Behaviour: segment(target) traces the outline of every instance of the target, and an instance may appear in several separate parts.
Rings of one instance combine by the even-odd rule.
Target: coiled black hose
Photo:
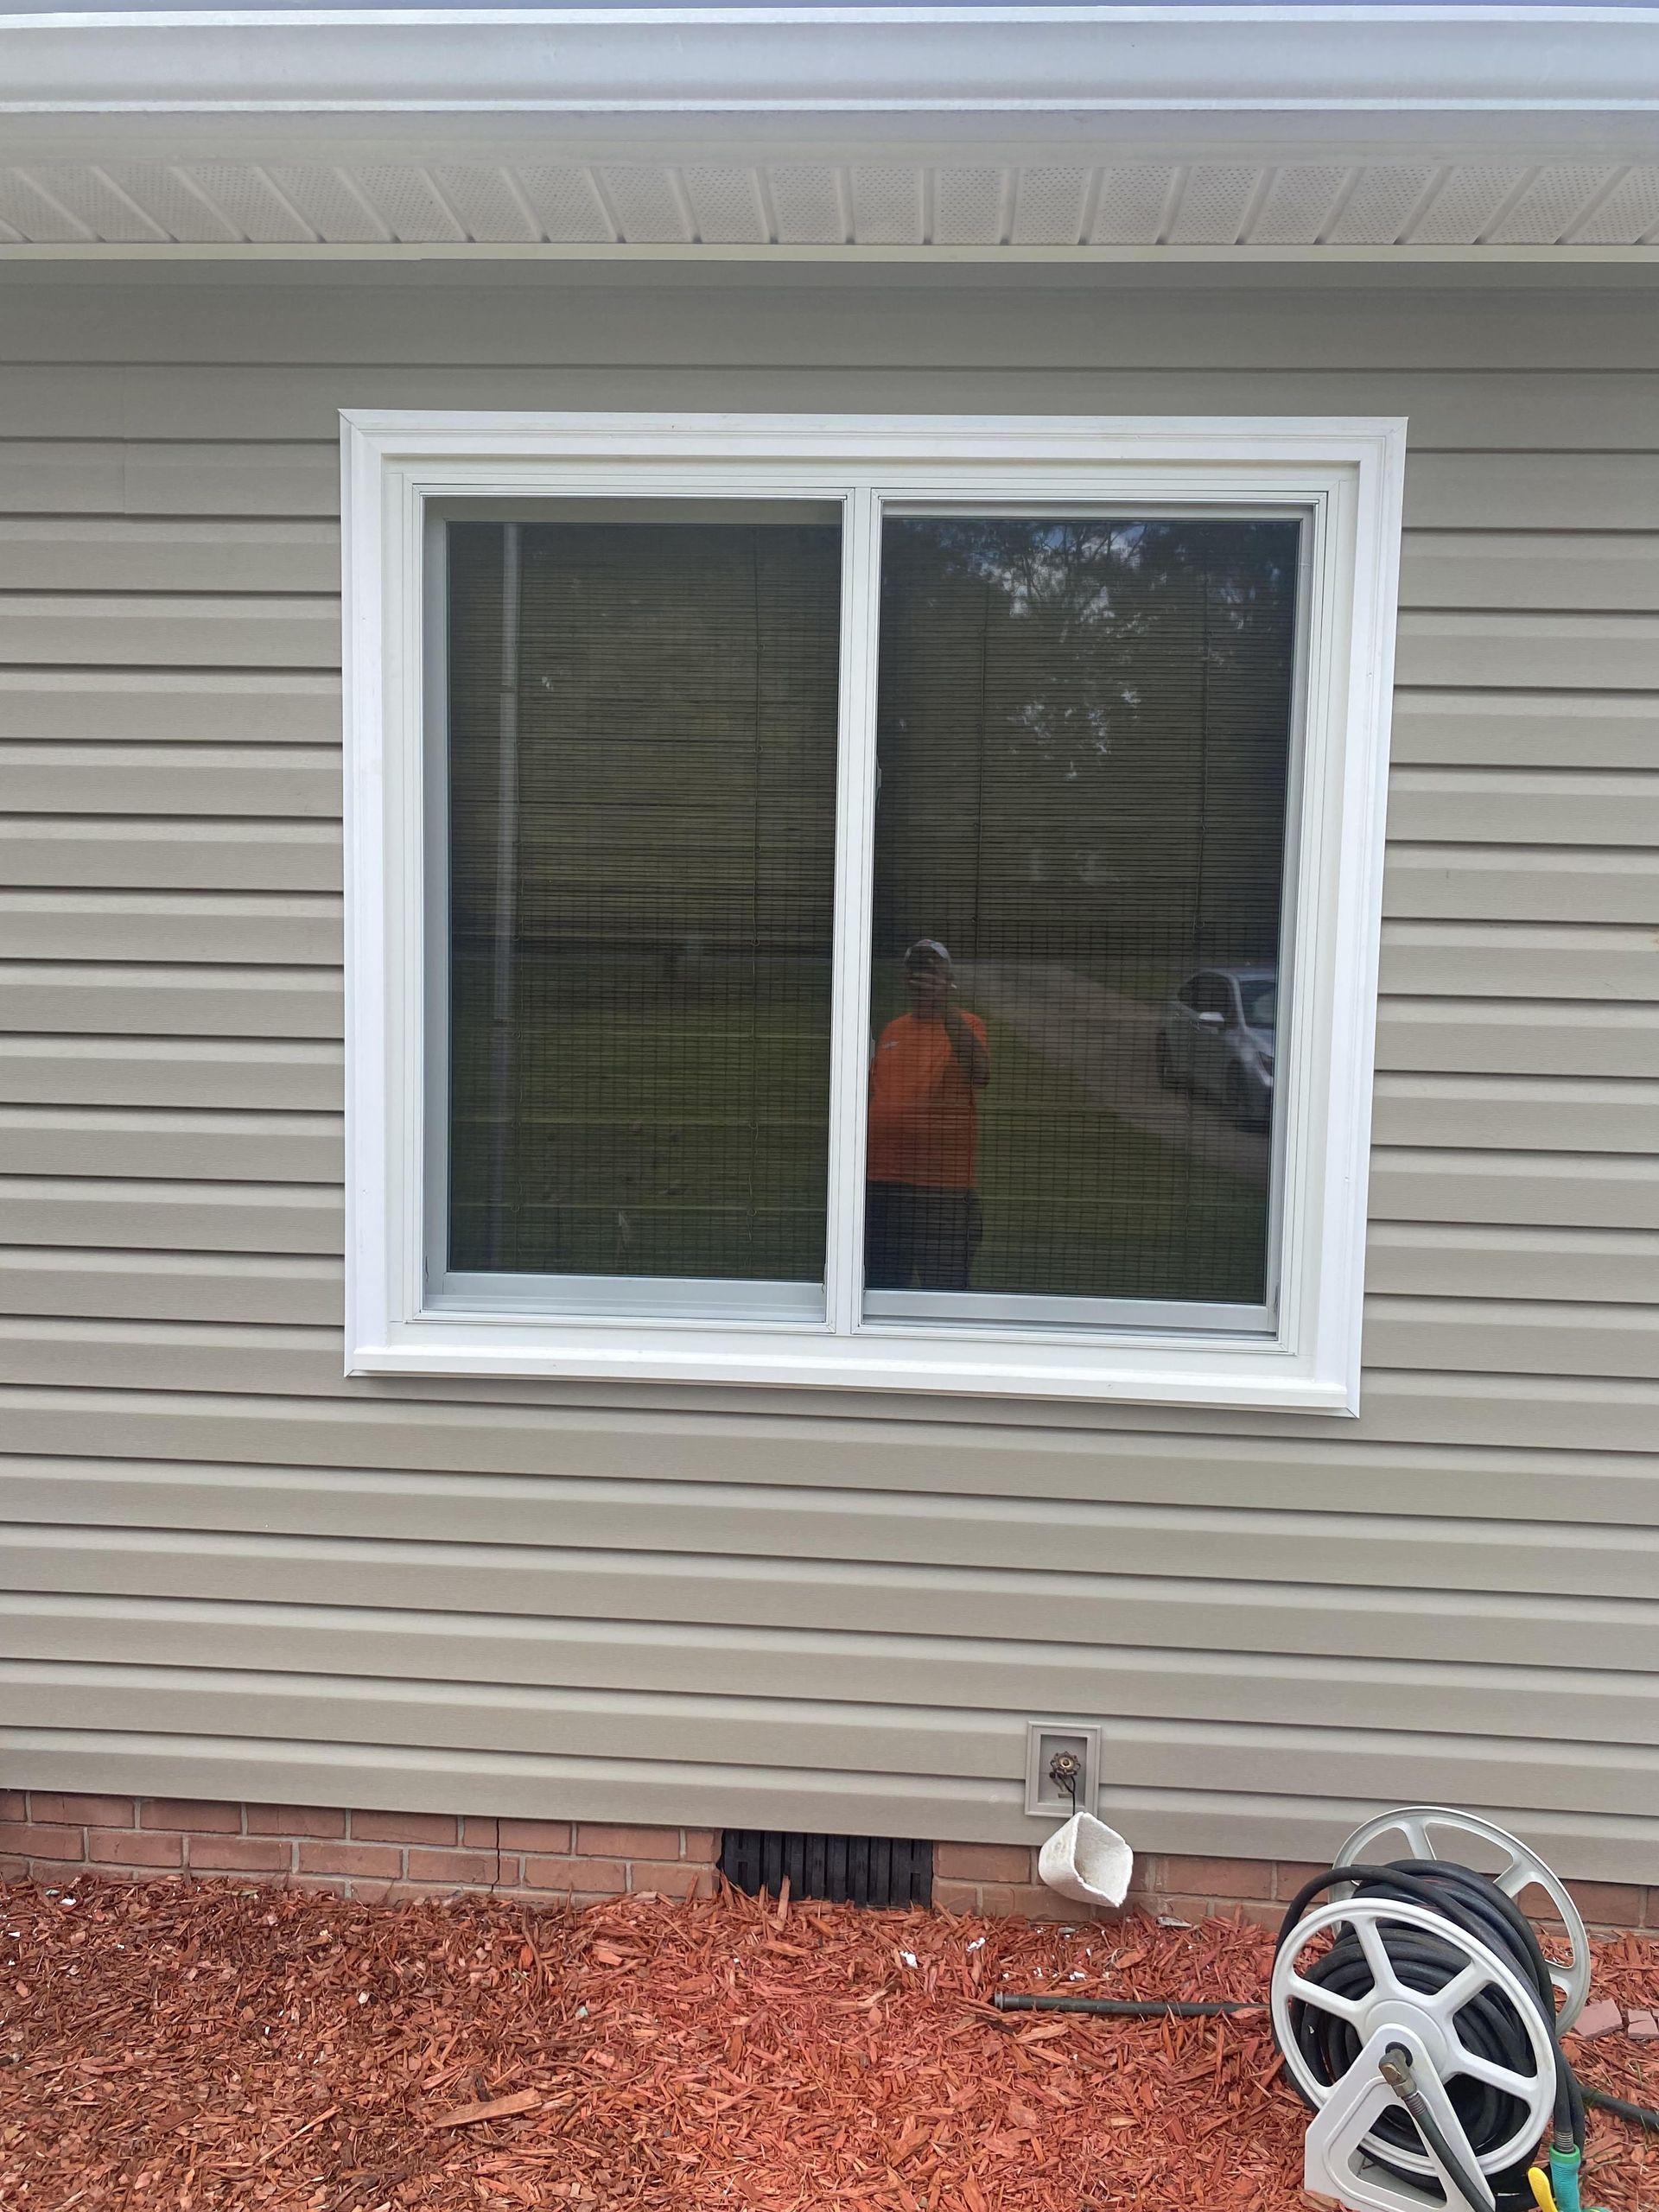
[[[1286,1913],[1278,1940],[1283,1946],[1315,1899],[1333,1886],[1352,1885],[1356,1900],[1422,1906],[1487,1948],[1510,1966],[1536,2001],[1554,2056],[1554,2136],[1557,2148],[1583,2147],[1584,2099],[1560,2044],[1550,1970],[1530,1923],[1517,1905],[1485,1876],[1449,1862],[1417,1859],[1330,1869],[1303,1886]],[[1529,2031],[1507,1994],[1491,1985],[1477,1993],[1458,2014],[1460,2037],[1470,2052],[1523,2075],[1535,2070]],[[1455,1941],[1408,1924],[1384,1922],[1377,1933],[1402,1986],[1432,1995],[1468,1965],[1467,1955]],[[1511,2137],[1524,2120],[1525,2107],[1512,2094],[1463,2073],[1446,2084],[1448,2095],[1477,2159],[1484,2159]],[[1310,2003],[1293,1999],[1287,2009],[1298,2053],[1316,2081],[1334,2085],[1359,2056],[1360,2038],[1351,2024]],[[1372,1986],[1372,1972],[1355,1931],[1350,1927],[1304,1969],[1304,1978],[1338,1996],[1363,1997]],[[1526,2157],[1488,2177],[1500,2212],[1531,2212]],[[1370,2132],[1375,2140],[1406,2152],[1419,2151],[1418,2132],[1403,2109],[1382,2113]]]

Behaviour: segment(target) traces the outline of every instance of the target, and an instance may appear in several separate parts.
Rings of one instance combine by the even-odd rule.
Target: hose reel
[[[1354,2212],[1581,2212],[1579,2186],[1586,2101],[1642,2127],[1659,2130],[1659,2111],[1579,2087],[1559,2041],[1577,2018],[1588,1993],[1592,1960],[1582,1917],[1559,1878],[1530,1848],[1491,1821],[1444,1807],[1413,1806],[1381,1815],[1353,1832],[1332,1866],[1300,1891],[1281,1926],[1270,1983],[1268,2010],[1288,2081],[1313,2113],[1304,2145],[1306,2189]],[[998,2011],[1052,2011],[1122,2018],[1206,2017],[1255,2009],[1247,2002],[1095,1999],[1001,1992],[993,1999]],[[1549,1959],[1516,1899],[1535,1889],[1549,1898],[1566,1938],[1566,1959]],[[1440,1842],[1500,1861],[1490,1875],[1441,1855]],[[1548,2175],[1529,2161],[1548,2133]],[[1409,1856],[1385,1857],[1390,1839],[1403,1844]]]
[[[1581,1917],[1556,1877],[1528,1847],[1488,1821],[1441,1807],[1414,1807],[1384,1815],[1354,1832],[1329,1872],[1307,1885],[1292,1905],[1281,1932],[1269,1990],[1273,2028],[1291,2083],[1315,2112],[1305,2144],[1306,2186],[1359,2212],[1515,2212],[1535,2202],[1527,2170],[1542,2135],[1551,2131],[1560,2212],[1577,2212],[1577,2170],[1584,2132],[1582,2097],[1560,2051],[1559,2036],[1577,2016],[1587,1991],[1591,1955]],[[1533,1886],[1548,1893],[1567,1930],[1570,1958],[1552,1965],[1515,1899]],[[1503,1859],[1497,1876],[1478,1873],[1436,1851],[1435,1837],[1464,1837]],[[1399,1836],[1412,1855],[1383,1860],[1376,1845]]]

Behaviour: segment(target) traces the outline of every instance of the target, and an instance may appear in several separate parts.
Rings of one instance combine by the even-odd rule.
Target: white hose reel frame
[[[1497,2173],[1533,2151],[1554,2113],[1556,2076],[1554,2045],[1534,1992],[1499,1955],[1427,1906],[1350,1897],[1313,1908],[1277,1950],[1269,1988],[1274,2035],[1287,2069],[1311,2106],[1322,2110],[1340,2084],[1322,2082],[1313,2074],[1297,2045],[1288,2006],[1297,2001],[1343,2019],[1352,2027],[1363,2049],[1384,2031],[1407,2028],[1427,2056],[1441,2086],[1465,2074],[1516,2098],[1524,2109],[1511,2136],[1477,2162],[1483,2174]],[[1536,2070],[1528,2076],[1469,2051],[1461,2041],[1456,2015],[1483,1987],[1494,1986],[1508,1999],[1525,2030]],[[1296,1961],[1311,1941],[1343,1926],[1353,1929],[1371,1973],[1372,1990],[1357,1999],[1338,1995],[1297,1974]],[[1410,1928],[1464,1954],[1467,1963],[1438,1992],[1426,1993],[1406,1987],[1395,1971],[1382,1934],[1389,1924]],[[1364,2133],[1356,2145],[1368,2158],[1433,2183],[1439,2171],[1428,2156]],[[1332,2193],[1332,2181],[1310,2179],[1310,2184]]]
[[[1436,1830],[1469,1836],[1494,1848],[1504,1856],[1503,1870],[1489,1878],[1512,1901],[1535,1885],[1547,1894],[1567,1935],[1572,1956],[1563,1966],[1550,1961],[1550,1977],[1560,1997],[1557,2018],[1557,2033],[1566,2033],[1575,2022],[1588,1996],[1592,1971],[1590,1946],[1582,1916],[1558,1877],[1529,1847],[1494,1823],[1468,1813],[1440,1806],[1421,1805],[1397,1808],[1377,1816],[1356,1829],[1343,1845],[1333,1863],[1338,1868],[1405,1855],[1428,1859],[1448,1858],[1459,1864],[1455,1853],[1437,1852],[1433,1838]],[[1406,1846],[1405,1853],[1374,1851],[1375,1845],[1388,1837],[1399,1837]]]

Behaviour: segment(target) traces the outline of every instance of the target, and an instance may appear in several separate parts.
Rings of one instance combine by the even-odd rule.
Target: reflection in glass
[[[926,1289],[1021,1297],[1261,1303],[1268,1298],[1269,1155],[1294,670],[1299,524],[1274,521],[938,517],[889,519],[884,530],[866,1277],[876,1311],[884,1292]],[[937,1004],[917,1003],[917,947],[932,944]],[[979,1067],[963,1054],[961,1034],[978,1039]]]
[[[839,531],[818,524],[649,520],[449,524],[450,1108],[449,1264],[454,1270],[811,1283],[823,1272],[840,574]]]

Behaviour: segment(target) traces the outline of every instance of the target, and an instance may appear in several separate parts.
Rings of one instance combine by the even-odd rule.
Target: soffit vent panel
[[[235,249],[238,246],[606,247],[756,251],[804,247],[1034,252],[1096,248],[1396,251],[1455,248],[1493,253],[1575,245],[1633,249],[1652,245],[1659,221],[1659,165],[1368,163],[1145,162],[1098,165],[772,162],[760,164],[550,163],[247,164],[219,160],[198,162],[30,163],[0,168],[0,223],[21,245]]]
[[[987,247],[997,245],[1005,237],[1007,176],[1004,170],[992,167],[942,167],[935,172],[933,243],[942,245]]]
[[[1252,224],[1251,242],[1257,245],[1313,246],[1322,238],[1334,207],[1338,204],[1352,174],[1347,168],[1332,164],[1292,164],[1278,169]]]
[[[1411,218],[1436,178],[1437,171],[1426,166],[1384,169],[1372,168],[1362,173],[1326,234],[1332,244],[1393,245],[1408,228]]]
[[[1490,232],[1492,244],[1550,245],[1573,233],[1595,201],[1620,179],[1618,170],[1583,166],[1565,166],[1542,171]]]
[[[1086,202],[1092,179],[1091,171],[1081,168],[1031,168],[1024,170],[1018,178],[1012,241],[1017,245],[1076,246],[1082,239]]]

